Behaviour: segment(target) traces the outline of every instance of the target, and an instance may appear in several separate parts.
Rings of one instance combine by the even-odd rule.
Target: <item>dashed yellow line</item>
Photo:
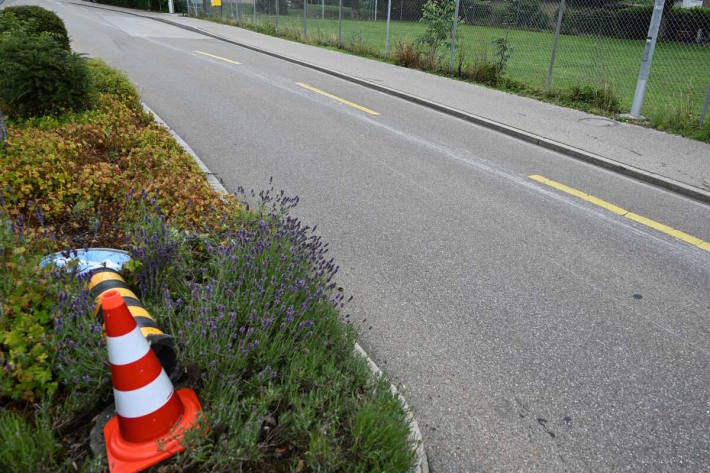
[[[608,202],[563,184],[539,175],[530,175],[529,178],[546,185],[574,196],[603,208],[611,212],[631,220],[649,227],[707,251],[710,251],[710,243],[704,241],[696,237],[671,227],[626,210]]]
[[[210,57],[216,59],[233,64],[238,65],[242,64],[240,62],[236,61],[226,58],[209,53],[197,50],[196,49],[195,53]]]
[[[308,90],[332,99],[346,105],[364,112],[375,116],[380,115],[380,113],[342,98],[329,93],[301,82],[297,82],[297,85]]]

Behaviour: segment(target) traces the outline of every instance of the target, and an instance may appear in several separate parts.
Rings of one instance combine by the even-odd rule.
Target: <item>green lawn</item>
[[[631,106],[641,59],[644,51],[644,41],[599,37],[562,35],[559,42],[557,60],[553,75],[553,87],[561,88],[572,85],[596,85],[611,84],[625,111]],[[707,87],[710,83],[710,46],[666,42],[657,44],[643,112],[651,117],[689,106],[695,116],[699,114]],[[539,89],[543,89],[547,75],[554,34],[550,32],[518,31],[500,28],[465,24],[458,28],[460,43],[470,61],[475,56],[487,55],[490,59],[493,53],[492,40],[507,36],[512,51],[507,68],[508,77]],[[385,44],[385,21],[359,21],[344,19],[342,23],[342,36],[344,44],[360,43],[383,55]],[[338,10],[326,4],[326,19],[320,19],[320,5],[309,5],[308,37],[334,38],[337,34],[338,26],[337,18],[328,17]],[[418,22],[392,21],[390,29],[390,53],[398,42],[416,40],[424,30],[424,26]],[[288,15],[279,17],[279,28],[303,31],[302,10],[290,9]],[[258,23],[275,23],[275,16],[259,15]],[[350,11],[344,12],[344,18],[350,17]]]

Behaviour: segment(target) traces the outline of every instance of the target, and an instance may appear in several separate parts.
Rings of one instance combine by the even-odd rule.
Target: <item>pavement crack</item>
[[[547,419],[538,416],[537,421],[538,423],[548,435],[552,438],[556,438],[556,436],[555,432],[549,429],[547,425]]]

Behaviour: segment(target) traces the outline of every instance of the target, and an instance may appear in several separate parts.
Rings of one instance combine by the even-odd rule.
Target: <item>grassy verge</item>
[[[258,204],[249,210],[235,198],[219,196],[211,189],[189,156],[141,109],[136,92],[126,78],[97,61],[90,61],[92,92],[88,110],[11,122],[7,139],[0,146],[0,371],[0,472],[105,471],[105,459],[90,452],[88,437],[93,418],[113,401],[105,344],[83,276],[38,266],[43,254],[68,247],[105,246],[128,249],[134,259],[123,273],[164,330],[176,336],[180,374],[175,385],[195,388],[210,428],[208,435],[187,437],[188,450],[161,465],[159,471],[341,471],[345,472],[408,471],[414,459],[404,412],[384,381],[372,378],[365,362],[352,352],[356,334],[341,313],[347,301],[334,281],[337,269],[320,237],[289,214],[298,201],[271,190],[243,197]]]
[[[630,109],[644,45],[642,41],[580,35],[561,35],[551,91],[544,91],[554,33],[537,31],[507,30],[498,27],[461,24],[458,30],[456,63],[461,63],[461,69],[475,68],[482,63],[494,63],[496,54],[494,40],[506,38],[509,54],[501,79],[493,82],[486,76],[456,73],[448,74],[448,54],[443,48],[421,68],[435,73],[480,83],[511,92],[606,116],[615,116]],[[647,91],[643,113],[649,118],[648,125],[659,129],[710,142],[710,118],[701,128],[697,123],[708,83],[707,67],[710,63],[710,48],[664,41],[657,45],[652,74]],[[308,18],[308,39],[303,39],[303,15],[296,11],[289,11],[289,15],[279,17],[279,33],[275,29],[275,17],[260,15],[256,27],[249,15],[244,14],[240,22],[228,17],[206,16],[207,20],[233,25],[292,40],[332,48],[337,48],[338,19]],[[384,61],[385,22],[342,20],[343,51]],[[419,22],[396,21],[391,24],[389,62],[401,63],[397,50],[403,46],[412,49],[427,27]],[[599,100],[599,93],[579,93],[590,88],[606,96],[613,95],[615,107],[598,106],[609,101]]]

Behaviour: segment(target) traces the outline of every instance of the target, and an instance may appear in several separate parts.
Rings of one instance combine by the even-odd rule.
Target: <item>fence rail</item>
[[[642,112],[650,117],[673,114],[700,118],[710,82],[710,1],[705,0],[707,7],[686,8],[700,0],[682,0],[685,5],[655,0],[660,16],[654,53],[650,58],[646,46],[654,8],[653,0],[639,0],[632,4],[624,0],[497,0],[307,0],[268,0],[222,0],[220,8],[211,6],[210,0],[175,0],[177,11],[186,11],[189,16],[210,16],[276,31],[285,36],[322,44],[339,45],[358,53],[381,57],[388,56],[406,64],[407,53],[421,54],[424,68],[447,70],[475,78],[498,67],[509,82],[537,90],[570,91],[574,94],[607,94],[618,101],[619,111],[631,111],[643,60],[646,56],[650,65]],[[437,42],[430,41],[432,34],[439,37]]]

